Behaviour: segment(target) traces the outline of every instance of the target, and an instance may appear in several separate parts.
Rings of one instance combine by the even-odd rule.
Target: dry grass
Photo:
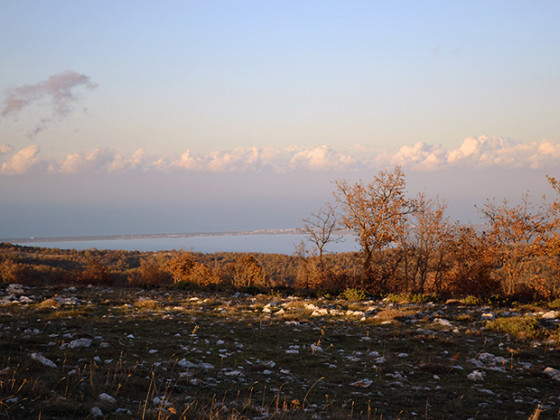
[[[160,306],[157,300],[146,298],[142,298],[137,300],[134,303],[134,307],[141,309],[148,310],[156,310]]]

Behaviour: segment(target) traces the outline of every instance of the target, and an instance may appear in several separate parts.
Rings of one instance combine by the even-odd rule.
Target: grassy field
[[[286,418],[457,419],[480,418],[499,419],[560,418],[560,355],[559,312],[532,306],[491,308],[450,301],[446,304],[310,299],[273,295],[215,294],[167,289],[152,290],[99,288],[25,287],[13,285],[0,289],[0,418],[68,419],[73,418],[210,418]]]

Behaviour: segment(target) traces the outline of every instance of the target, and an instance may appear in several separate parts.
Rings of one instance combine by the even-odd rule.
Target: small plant
[[[466,305],[473,306],[477,306],[481,305],[482,301],[477,297],[472,295],[468,295],[464,300],[464,302]]]
[[[343,296],[348,300],[351,301],[363,301],[367,299],[367,295],[366,294],[363,290],[352,288],[348,288],[343,292]]]
[[[157,301],[152,299],[142,298],[134,302],[134,307],[141,309],[152,310],[153,310],[157,309],[159,305]]]
[[[426,294],[416,293],[418,294],[414,294],[411,298],[411,302],[414,303],[420,303],[418,304],[426,303],[430,301],[432,301],[436,298],[434,296]]]
[[[554,309],[560,309],[560,298],[558,298],[548,304],[549,308]]]
[[[389,293],[385,298],[386,299],[392,303],[403,303],[407,301],[408,301],[408,297],[403,296],[405,295],[393,293]]]

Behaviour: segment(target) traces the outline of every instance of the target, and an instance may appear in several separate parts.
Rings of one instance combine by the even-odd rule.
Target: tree
[[[392,171],[386,170],[380,171],[371,182],[366,183],[362,181],[352,184],[347,180],[335,180],[336,190],[333,194],[342,207],[342,224],[356,234],[356,239],[361,248],[363,269],[362,278],[362,287],[370,286],[375,289],[384,289],[386,280],[378,270],[377,277],[374,272],[374,258],[377,259],[377,268],[382,269],[383,258],[382,253],[402,235],[403,225],[403,218],[414,210],[414,205],[405,197],[405,176],[401,167],[397,166]]]
[[[195,264],[195,262],[191,254],[191,253],[181,250],[168,261],[166,262],[164,267],[169,273],[172,277],[174,282],[189,281],[189,277],[192,270]]]
[[[410,283],[409,287],[412,291],[417,292],[424,293],[425,286],[430,272],[434,271],[434,277],[438,277],[442,268],[442,256],[440,252],[443,248],[450,229],[448,218],[444,215],[447,207],[445,202],[440,201],[438,197],[431,199],[427,197],[425,193],[419,193],[415,201],[415,211],[411,216],[411,226],[402,238],[407,243],[403,246],[409,252],[411,261],[411,267],[407,275]]]
[[[315,213],[311,213],[310,217],[303,219],[304,226],[301,230],[306,236],[309,241],[314,244],[318,254],[321,274],[324,274],[325,269],[323,255],[325,251],[325,246],[330,242],[338,242],[342,237],[333,237],[333,233],[337,226],[337,220],[335,211],[331,205],[327,203]]]
[[[0,283],[15,283],[21,280],[24,270],[23,265],[15,261],[11,258],[7,256],[0,255]]]
[[[543,204],[537,207],[532,204],[529,198],[529,194],[525,192],[519,205],[513,206],[504,198],[502,205],[498,205],[492,200],[488,200],[479,210],[486,219],[490,226],[489,237],[496,254],[502,263],[502,278],[503,292],[507,295],[511,295],[521,291],[521,285],[529,286],[534,276],[537,257],[545,253],[545,245],[552,228],[549,208]]]
[[[267,286],[265,271],[253,255],[249,254],[241,254],[237,259],[234,266],[233,285],[236,287],[263,287]]]
[[[112,285],[112,278],[110,270],[99,260],[99,258],[90,254],[86,254],[86,260],[84,268],[78,277],[78,281],[89,284],[96,285]]]

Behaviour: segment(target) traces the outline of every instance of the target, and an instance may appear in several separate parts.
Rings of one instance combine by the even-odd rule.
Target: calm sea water
[[[297,244],[306,239],[304,235],[292,234],[260,234],[258,235],[244,235],[172,238],[145,238],[75,241],[40,242],[22,243],[21,245],[66,249],[74,249],[81,250],[94,248],[98,249],[125,250],[156,251],[179,249],[190,251],[206,253],[221,252],[252,252],[294,254]],[[328,252],[345,252],[357,250],[353,236],[345,236],[341,242],[333,244],[328,244],[326,248]],[[307,248],[313,249],[312,244],[306,242]]]

